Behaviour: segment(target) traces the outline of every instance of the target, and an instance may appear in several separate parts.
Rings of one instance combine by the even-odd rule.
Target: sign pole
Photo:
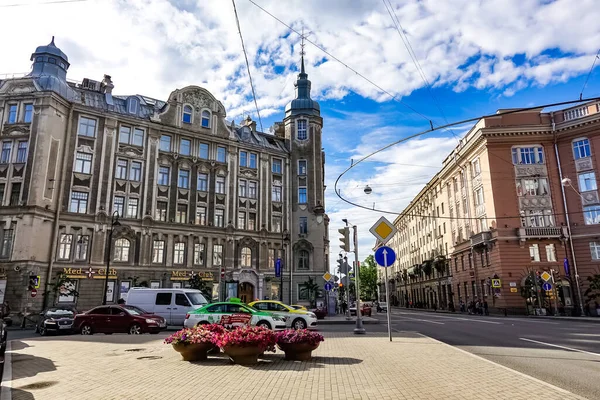
[[[556,284],[554,276],[554,271],[551,267],[550,272],[552,280],[553,289],[554,297],[554,302],[555,316],[558,315],[557,292]]]
[[[386,300],[387,308],[386,306],[387,316],[388,333],[390,342],[392,341],[391,327],[390,306],[391,306],[389,302],[389,290],[388,273],[387,252],[384,248],[383,254],[384,258],[385,280]]]

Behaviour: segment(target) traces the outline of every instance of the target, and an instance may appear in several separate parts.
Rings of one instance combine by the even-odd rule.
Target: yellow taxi
[[[248,305],[259,310],[268,312],[278,317],[284,318],[286,322],[286,326],[289,328],[298,329],[307,329],[316,328],[317,322],[317,318],[315,314],[309,311],[302,310],[298,310],[281,302],[273,300],[262,300],[249,303]]]

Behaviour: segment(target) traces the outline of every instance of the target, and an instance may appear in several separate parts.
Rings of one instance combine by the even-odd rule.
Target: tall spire
[[[304,47],[305,49],[305,45],[304,41],[305,41],[304,27],[302,28],[301,45],[301,53],[300,51],[301,59],[301,70],[300,75],[304,75],[304,78],[308,77],[307,76],[306,72],[305,74],[304,58],[305,52]]]
[[[301,59],[300,72],[294,85],[296,94],[295,99],[286,106],[286,116],[299,114],[320,116],[320,105],[310,97],[311,83],[305,70],[304,56],[305,54],[305,42],[306,36],[304,33],[304,28],[302,28],[301,41],[300,45],[302,50],[300,51]]]

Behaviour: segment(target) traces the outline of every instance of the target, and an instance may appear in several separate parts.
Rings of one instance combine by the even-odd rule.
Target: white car
[[[260,311],[240,302],[220,302],[210,304],[195,310],[189,311],[185,318],[184,325],[185,328],[191,328],[199,325],[216,323],[228,326],[248,325],[261,326],[273,330],[282,330],[286,328],[286,321],[282,318],[278,317],[266,312]]]
[[[299,329],[315,329],[317,325],[317,317],[313,312],[296,309],[281,302],[274,300],[261,300],[250,303],[249,305],[259,310],[264,311],[285,319],[288,328]]]

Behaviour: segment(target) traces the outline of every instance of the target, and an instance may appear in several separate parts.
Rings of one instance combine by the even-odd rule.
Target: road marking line
[[[575,394],[567,390],[551,384],[539,379],[516,370],[505,366],[496,362],[492,361],[482,357],[446,343],[423,334],[419,332],[415,332],[415,333],[438,343],[452,348],[457,351],[461,352],[470,356],[489,363],[499,367],[506,370],[510,371],[518,375],[540,384],[558,391],[564,394],[569,396],[568,399],[579,400],[589,400],[581,396]]]
[[[539,341],[531,339],[525,338],[520,338],[520,340],[528,341],[531,342],[541,344],[552,347],[555,347],[567,350],[583,353],[595,356],[600,357],[600,354],[586,351],[568,347],[549,343]]]
[[[4,368],[1,385],[2,389],[0,393],[0,400],[12,400],[12,356],[11,352],[12,348],[11,341],[8,341],[5,351],[4,360]]]
[[[425,322],[436,324],[446,324],[442,322],[433,321],[422,319],[406,317],[402,317],[400,318],[405,318],[411,320]]]
[[[437,318],[441,318],[453,320],[460,320],[472,322],[486,323],[491,324],[503,324],[500,322],[490,321],[486,321],[478,319],[472,319],[461,317],[456,316],[456,317],[452,316],[448,316],[436,315],[431,317]],[[403,315],[410,315],[410,313],[403,313],[401,312],[398,314]],[[420,315],[422,314],[418,314],[416,315]]]

